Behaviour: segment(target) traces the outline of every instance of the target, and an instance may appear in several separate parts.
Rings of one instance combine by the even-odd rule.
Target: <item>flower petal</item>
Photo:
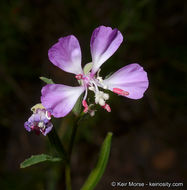
[[[31,122],[26,121],[24,124],[25,129],[29,132],[31,132],[30,123]]]
[[[85,88],[81,86],[79,87],[75,87],[67,86],[59,84],[48,84],[42,88],[42,92],[41,101],[43,106],[55,117],[60,118],[58,117],[63,117],[65,116],[71,111],[80,95],[84,92]]]
[[[77,74],[81,74],[83,73],[81,65],[81,51],[79,43],[75,36],[71,35],[64,37],[59,39],[58,42],[51,47],[48,52],[48,56],[50,61],[55,65],[61,69],[67,72]]]
[[[104,84],[108,86],[108,87],[111,91],[115,91],[116,90],[120,92],[119,94],[132,99],[138,99],[142,98],[144,93],[148,87],[149,83],[148,81],[147,74],[142,67],[138,64],[134,63],[126,66],[122,68],[116,72],[107,79],[104,80]],[[124,91],[124,93],[121,93],[120,90]]]
[[[49,122],[46,127],[45,131],[43,133],[44,137],[45,136],[52,130],[53,126],[54,125],[50,122]]]
[[[107,59],[113,55],[123,41],[123,37],[119,30],[117,28],[113,29],[110,27],[101,26],[97,28],[96,28],[93,32],[90,43],[91,51],[93,66],[92,70],[92,74],[95,74],[100,67]]]

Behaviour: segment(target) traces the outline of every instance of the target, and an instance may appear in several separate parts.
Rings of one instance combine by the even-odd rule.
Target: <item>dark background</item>
[[[27,169],[20,169],[19,164],[25,159],[33,154],[50,153],[51,149],[47,138],[30,134],[24,129],[23,124],[31,114],[30,107],[40,102],[40,90],[44,84],[39,79],[40,75],[51,78],[56,82],[71,85],[77,85],[73,75],[64,72],[51,64],[48,59],[47,51],[60,37],[73,34],[78,38],[82,49],[83,64],[90,62],[91,58],[89,48],[90,38],[93,30],[100,25],[110,26],[119,29],[124,37],[124,41],[116,53],[103,65],[101,74],[105,76],[125,65],[136,62],[142,65],[148,74],[150,85],[144,97],[140,100],[131,100],[111,94],[110,103],[113,112],[108,113],[101,109],[96,114],[95,118],[89,118],[83,121],[78,131],[77,140],[72,159],[72,175],[73,189],[78,190],[84,182],[90,171],[95,165],[100,147],[107,132],[112,130],[113,136],[111,154],[107,168],[103,177],[96,189],[100,190],[119,189],[124,188],[112,188],[109,184],[113,181],[132,182],[183,182],[187,177],[186,150],[186,123],[187,69],[187,49],[186,42],[187,28],[187,1],[183,0],[110,0],[79,1],[75,0],[64,1],[56,0],[51,1],[43,0],[8,0],[0,2],[0,163],[0,189],[7,190],[22,190],[29,189],[40,190],[44,189],[51,190],[64,189],[64,178],[63,169],[60,165],[48,163],[37,165]],[[65,146],[67,146],[74,116],[70,114],[62,120],[54,121]],[[148,186],[141,189],[150,189]]]

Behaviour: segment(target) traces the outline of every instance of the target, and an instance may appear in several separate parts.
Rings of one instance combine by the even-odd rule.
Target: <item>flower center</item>
[[[110,107],[107,103],[106,105],[106,100],[110,99],[109,98],[109,94],[105,93],[98,88],[108,89],[106,85],[104,85],[102,77],[99,76],[100,69],[95,77],[89,72],[86,74],[79,74],[75,76],[75,77],[81,85],[85,87],[85,94],[83,99],[82,104],[84,108],[84,113],[89,112],[90,108],[87,103],[86,101],[88,90],[94,92],[95,102],[95,104],[99,104],[102,107],[109,112],[111,111]]]

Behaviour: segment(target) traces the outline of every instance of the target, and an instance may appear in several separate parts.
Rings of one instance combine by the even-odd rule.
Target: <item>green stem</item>
[[[48,137],[51,144],[56,150],[60,155],[62,157],[62,161],[63,159],[67,164],[68,160],[67,155],[65,150],[63,146],[57,133],[56,132],[55,128],[53,127],[52,131],[48,134]]]
[[[83,118],[81,117],[85,114],[84,113],[83,111],[76,119],[75,121],[75,125],[73,127],[71,137],[69,146],[68,150],[68,154],[69,162],[70,163],[66,164],[65,169],[65,176],[66,186],[67,190],[72,190],[71,185],[71,170],[70,166],[71,160],[71,156],[72,152],[75,139],[78,127],[79,121]]]
[[[68,150],[68,156],[61,142],[59,137],[54,128],[52,130],[48,135],[49,140],[51,144],[61,156],[65,163],[65,174],[66,190],[72,190],[71,183],[71,172],[70,168],[71,154],[72,152],[75,139],[78,126],[79,121],[81,120],[83,115],[84,115],[84,112],[82,112],[77,118],[75,122],[75,124],[73,128],[72,133]]]
[[[78,126],[77,121],[73,127],[71,137],[69,146],[68,150],[69,158],[71,158],[71,156],[72,152],[75,139]]]
[[[72,190],[71,183],[71,175],[70,166],[68,163],[65,167],[65,178],[66,186],[66,190]]]
[[[56,150],[62,158],[62,159],[65,163],[65,178],[66,186],[67,190],[72,190],[71,185],[71,180],[70,169],[69,160],[67,156],[66,152],[63,146],[57,133],[56,132],[55,128],[53,128],[51,132],[48,135],[49,140],[51,144]]]
[[[84,112],[82,112],[76,119],[75,121],[75,125],[73,127],[71,137],[69,146],[68,151],[69,158],[71,161],[71,156],[74,144],[77,131],[78,127],[78,125],[80,121],[83,117],[84,116]]]

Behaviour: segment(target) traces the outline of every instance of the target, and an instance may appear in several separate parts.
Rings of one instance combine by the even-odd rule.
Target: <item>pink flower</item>
[[[29,119],[24,124],[25,129],[29,132],[35,132],[35,134],[39,135],[40,133],[44,135],[45,136],[52,130],[53,126],[53,125],[50,120],[51,120],[51,116],[50,112],[49,112],[44,108],[42,104],[37,104],[31,108],[31,110],[33,113]]]
[[[47,110],[50,110],[51,114],[55,117],[63,117],[67,115],[73,108],[77,100],[82,93],[85,92],[82,104],[84,108],[84,112],[89,112],[90,107],[86,101],[88,90],[93,91],[95,99],[95,104],[98,104],[110,113],[111,109],[110,106],[105,102],[109,99],[109,95],[101,89],[110,90],[119,95],[124,96],[128,98],[134,99],[138,99],[142,98],[144,93],[148,87],[148,81],[147,74],[139,64],[135,63],[123,67],[108,78],[103,80],[99,75],[100,68],[104,62],[112,56],[118,48],[123,41],[123,37],[121,33],[117,29],[113,29],[109,27],[101,26],[94,30],[91,39],[90,46],[91,50],[92,62],[86,65],[87,68],[83,70],[81,66],[81,52],[79,43],[75,36],[71,35],[59,39],[59,41],[50,48],[48,52],[49,60],[55,65],[61,69],[67,72],[75,74],[75,78],[79,81],[80,86],[76,87],[68,86],[60,84],[49,84],[43,87],[42,90],[41,102]]]

